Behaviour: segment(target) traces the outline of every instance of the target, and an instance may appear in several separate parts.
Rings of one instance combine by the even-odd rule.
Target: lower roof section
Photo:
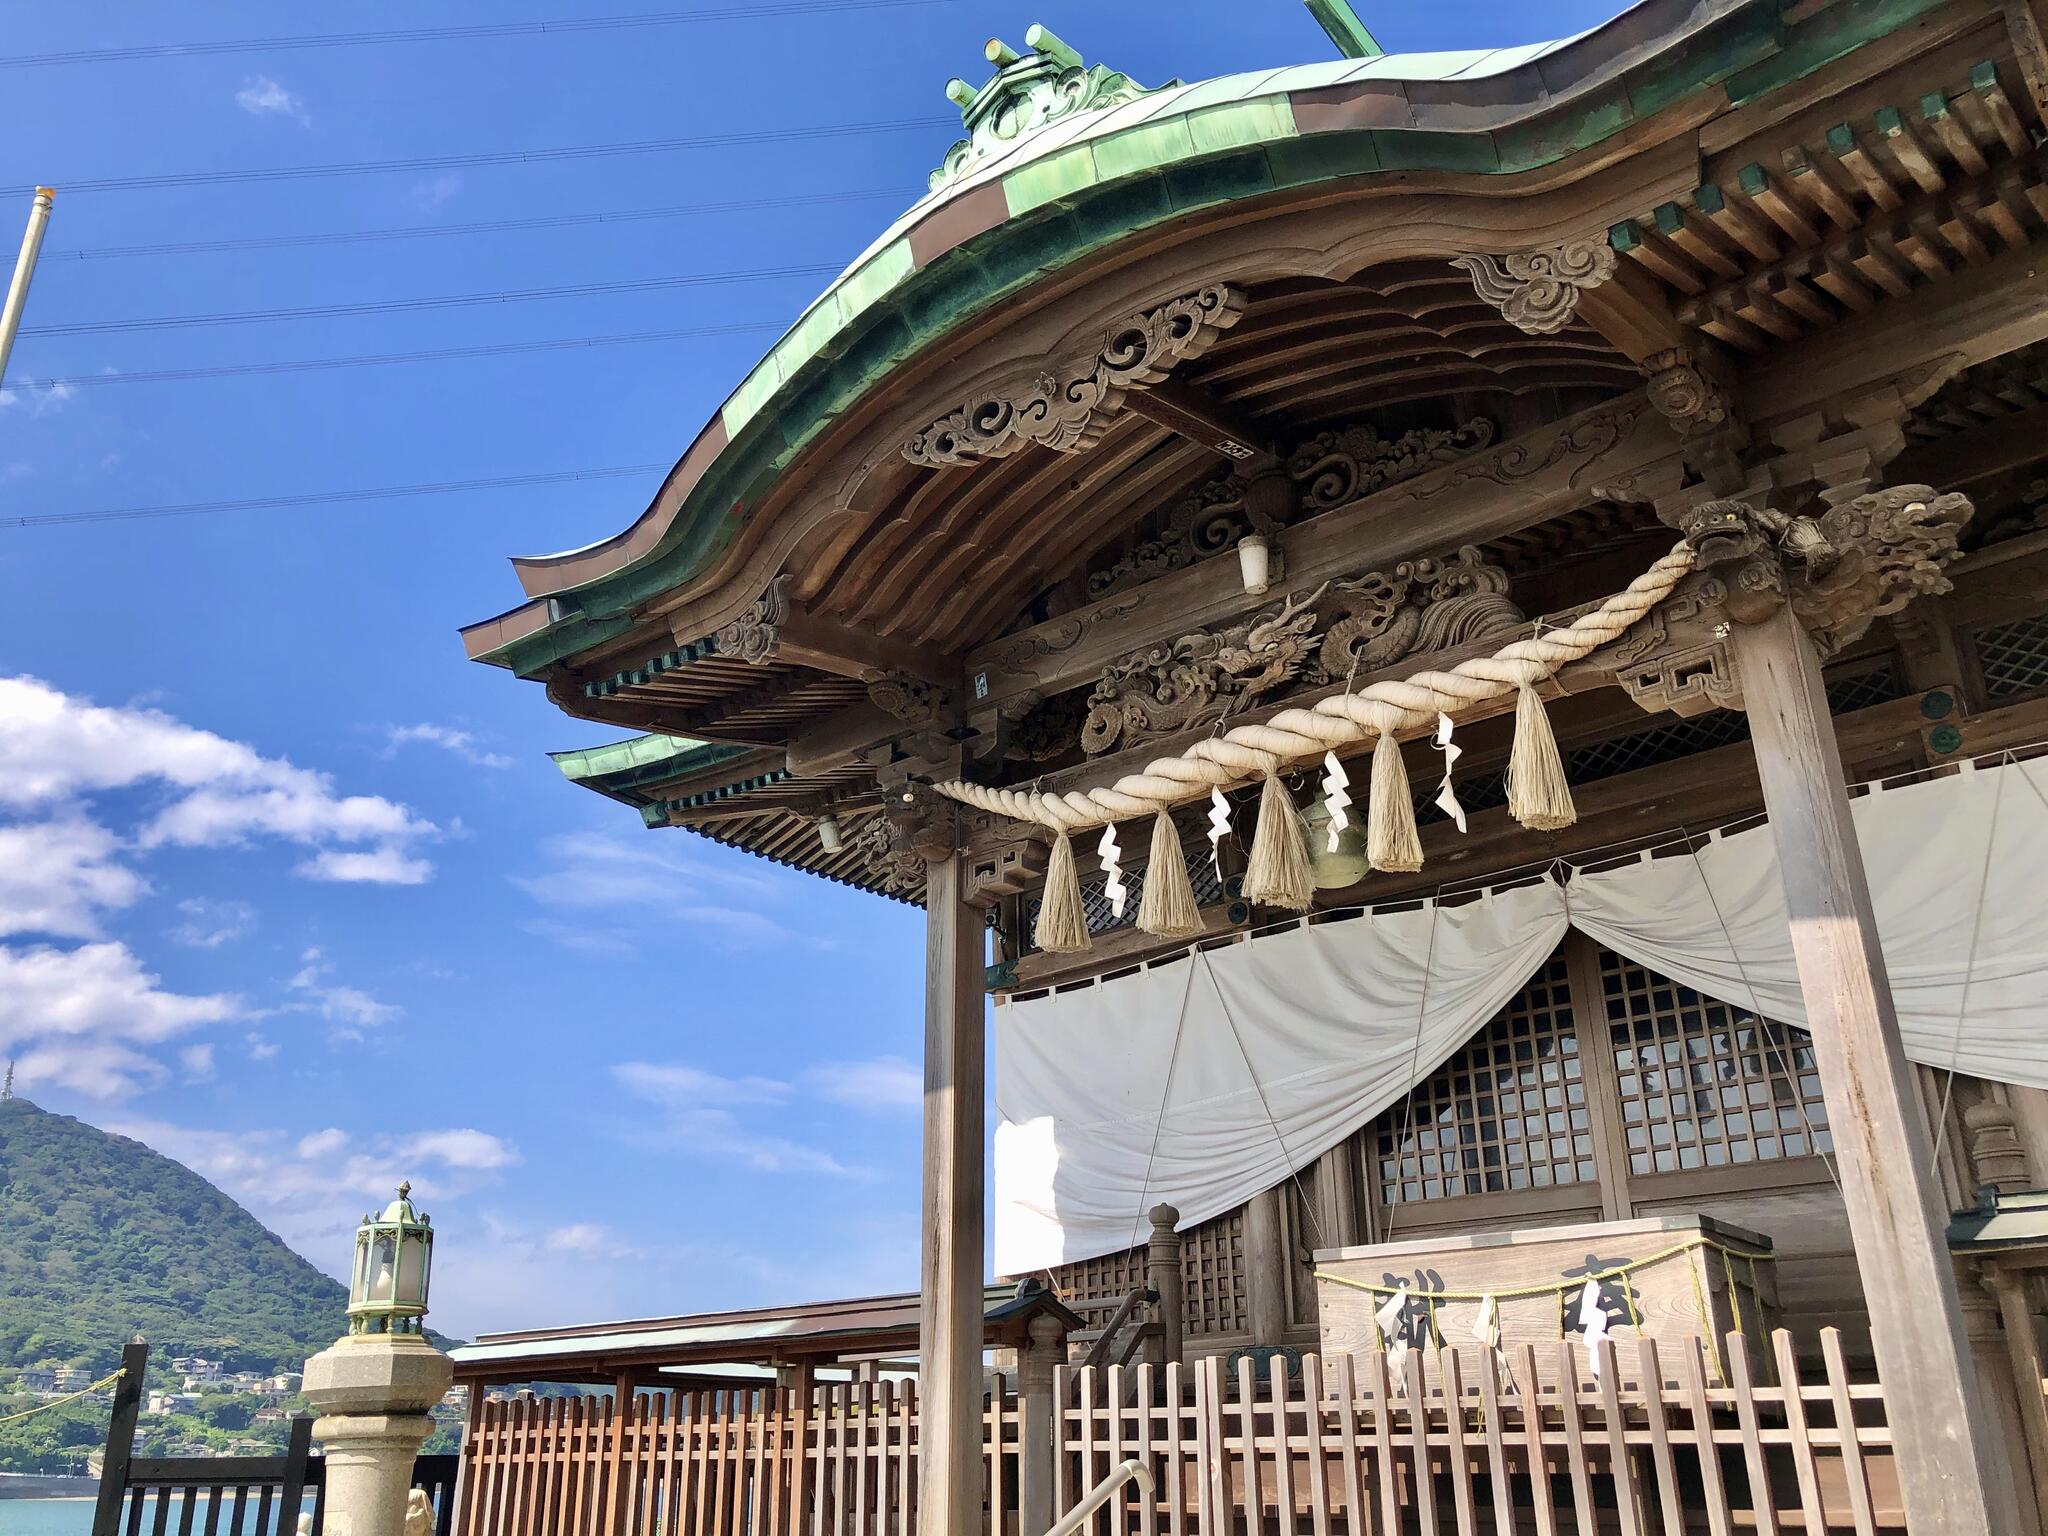
[[[683,1366],[766,1365],[890,1354],[915,1355],[919,1344],[921,1301],[916,1292],[834,1301],[482,1335],[475,1343],[450,1350],[458,1383],[612,1381],[623,1374]],[[1014,1347],[1024,1342],[1032,1318],[1051,1315],[1070,1330],[1080,1330],[1083,1322],[1034,1279],[987,1286],[984,1290],[985,1345]]]

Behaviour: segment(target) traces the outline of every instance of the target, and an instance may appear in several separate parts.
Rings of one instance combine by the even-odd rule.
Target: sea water
[[[0,1499],[0,1536],[89,1536],[96,1500],[86,1497],[47,1499]]]

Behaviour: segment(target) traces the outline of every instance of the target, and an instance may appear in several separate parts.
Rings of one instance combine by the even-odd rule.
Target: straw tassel
[[[1510,813],[1519,824],[1537,831],[1555,831],[1576,823],[1576,812],[1559,750],[1543,704],[1532,685],[1526,682],[1520,688],[1515,719],[1515,729],[1507,780]]]
[[[1054,840],[1040,907],[1033,937],[1039,949],[1051,953],[1069,953],[1083,951],[1090,947],[1086,916],[1082,901],[1075,856],[1068,833],[1061,829]]]
[[[1201,933],[1204,925],[1191,883],[1179,835],[1171,816],[1162,810],[1155,818],[1137,923],[1142,932],[1166,939],[1188,938]]]
[[[1422,869],[1423,859],[1410,787],[1398,739],[1390,732],[1381,732],[1373,750],[1368,821],[1368,861],[1376,871],[1408,874]]]
[[[1302,826],[1294,804],[1276,776],[1269,774],[1265,781],[1254,840],[1243,885],[1243,894],[1248,901],[1294,911],[1306,911],[1312,904],[1314,886]]]

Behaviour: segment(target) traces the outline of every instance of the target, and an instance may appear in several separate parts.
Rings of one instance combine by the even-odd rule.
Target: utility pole
[[[27,228],[4,306],[0,308],[0,386],[4,386],[8,361],[26,304],[29,288],[54,200],[55,189],[39,186],[35,191]]]

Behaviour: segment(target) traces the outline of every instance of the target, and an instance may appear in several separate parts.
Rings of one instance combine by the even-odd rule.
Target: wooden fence
[[[465,1444],[460,1523],[461,1536],[794,1536],[812,1532],[913,1533],[916,1525],[917,1408],[914,1383],[885,1381],[817,1387],[806,1397],[776,1388],[638,1394],[622,1409],[609,1398],[518,1399],[474,1404]],[[986,1398],[984,1436],[988,1503],[1006,1516],[994,1530],[1016,1536],[1021,1410],[1017,1397],[994,1378]]]
[[[1516,1351],[1505,1374],[1491,1357],[1412,1351],[1395,1373],[1384,1355],[1060,1369],[1044,1411],[992,1383],[984,1433],[987,1499],[996,1536],[1038,1536],[1018,1529],[1024,1437],[1048,1436],[1049,1509],[1063,1513],[1123,1459],[1145,1459],[1158,1477],[1156,1497],[1127,1496],[1096,1518],[1091,1530],[1123,1536],[1411,1536],[1512,1532],[1540,1536],[1732,1536],[1738,1532],[1877,1532],[1903,1529],[1884,1402],[1877,1384],[1849,1379],[1837,1333],[1823,1335],[1823,1365],[1801,1374],[1788,1334],[1774,1334],[1770,1361],[1758,1364],[1739,1333],[1728,1336],[1724,1387],[1695,1342],[1659,1353],[1652,1342],[1601,1343],[1597,1369],[1577,1341]],[[464,1453],[461,1536],[890,1536],[915,1530],[917,1407],[910,1383],[820,1387],[806,1397],[774,1389],[639,1395],[622,1409],[599,1397],[476,1404]]]
[[[1677,1536],[1681,1532],[1874,1532],[1904,1529],[1881,1388],[1849,1380],[1836,1331],[1826,1331],[1820,1380],[1802,1380],[1787,1333],[1773,1335],[1773,1385],[1762,1384],[1740,1333],[1727,1337],[1728,1387],[1714,1387],[1697,1341],[1660,1355],[1653,1341],[1602,1342],[1595,1372],[1581,1343],[1560,1341],[1551,1359],[1524,1345],[1502,1369],[1488,1353],[1463,1369],[1458,1351],[1411,1351],[1397,1374],[1384,1356],[1254,1360],[1075,1374],[1055,1389],[1068,1394],[1055,1422],[1055,1508],[1068,1509],[1119,1461],[1136,1456],[1152,1463],[1160,1492],[1094,1530],[1179,1536],[1268,1531],[1295,1536],[1440,1536],[1529,1531],[1536,1536]]]

